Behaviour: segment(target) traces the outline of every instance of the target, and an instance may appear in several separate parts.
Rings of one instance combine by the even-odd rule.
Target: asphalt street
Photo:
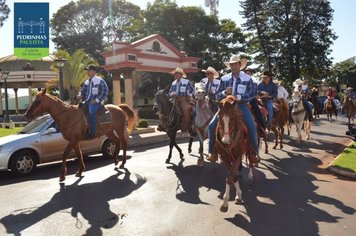
[[[223,213],[219,210],[225,185],[226,168],[220,164],[205,162],[203,167],[197,167],[198,143],[194,142],[192,154],[188,154],[185,140],[180,141],[179,146],[184,150],[185,160],[181,162],[177,151],[173,151],[173,156],[170,164],[164,164],[168,153],[168,142],[132,148],[127,152],[131,158],[127,161],[126,169],[117,169],[111,161],[98,156],[86,159],[87,168],[82,178],[74,177],[78,165],[74,160],[68,163],[68,175],[64,184],[59,184],[59,164],[40,166],[33,175],[26,177],[15,177],[10,172],[0,173],[0,235],[155,235],[304,235],[356,235],[356,182],[327,172],[326,167],[351,140],[345,136],[346,125],[343,117],[330,124],[324,116],[313,123],[311,139],[297,147],[295,127],[292,128],[291,136],[286,138],[283,150],[272,150],[273,143],[269,142],[270,154],[261,154],[263,159],[258,167],[254,171],[254,184],[247,184],[247,168],[243,169],[242,175],[239,179],[242,191],[243,205],[234,205],[235,192],[231,191],[228,213]]]

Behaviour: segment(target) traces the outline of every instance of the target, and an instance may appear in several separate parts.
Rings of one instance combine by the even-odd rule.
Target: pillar
[[[18,95],[17,91],[18,93],[18,88],[14,88],[13,91],[14,89],[15,97],[15,107],[16,111],[15,114],[18,115],[19,114],[19,110],[18,107],[19,109],[18,102]]]
[[[134,70],[133,68],[130,68],[123,70],[124,76],[125,94],[125,103],[129,105],[130,108],[133,108],[133,96],[132,75]]]
[[[121,75],[119,71],[117,70],[116,69],[113,73],[113,104],[116,105],[120,105],[121,103],[121,84],[120,86]]]
[[[3,115],[3,111],[2,100],[3,97],[2,92],[2,86],[0,86],[0,115]]]

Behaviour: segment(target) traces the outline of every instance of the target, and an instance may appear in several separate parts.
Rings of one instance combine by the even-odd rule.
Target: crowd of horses
[[[224,212],[228,210],[229,193],[231,185],[235,186],[236,192],[235,200],[237,204],[242,204],[241,191],[238,181],[238,174],[241,169],[243,157],[249,162],[248,181],[252,183],[253,175],[253,169],[257,164],[254,158],[254,150],[250,141],[247,128],[242,118],[242,114],[237,105],[238,102],[234,96],[228,96],[217,104],[219,120],[215,135],[215,149],[219,154],[221,162],[227,167],[228,173],[225,181],[226,185],[225,192],[220,210]],[[80,106],[68,105],[59,99],[47,94],[45,89],[37,94],[35,100],[24,115],[30,119],[48,112],[51,115],[60,128],[64,138],[68,141],[68,145],[63,154],[63,159],[60,174],[60,181],[64,181],[67,172],[66,161],[71,150],[75,149],[80,166],[76,176],[80,177],[85,168],[83,157],[80,147],[79,142],[84,139],[88,126],[85,116],[85,109]],[[280,99],[274,104],[274,112],[271,130],[274,134],[275,140],[274,150],[279,145],[282,150],[285,126],[289,135],[292,122],[296,125],[297,135],[297,143],[300,144],[302,140],[302,126],[309,140],[312,124],[306,117],[306,111],[302,105],[302,93],[295,91],[292,96],[292,108],[290,113],[286,107],[286,102]],[[114,162],[117,166],[120,148],[123,148],[123,157],[120,168],[124,168],[126,161],[126,155],[128,136],[135,126],[136,122],[133,110],[125,104],[117,105],[104,105],[112,117],[111,123],[98,124],[97,136],[106,135],[115,143],[115,150],[113,154]],[[182,125],[182,115],[175,102],[170,99],[167,90],[158,90],[155,96],[154,110],[162,119],[165,124],[167,134],[170,140],[168,156],[165,163],[171,162],[173,146],[178,150],[180,159],[184,159],[184,155],[176,140],[176,136]],[[194,109],[195,109],[194,125],[197,137],[189,137],[188,153],[192,152],[192,144],[195,138],[199,139],[199,157],[197,165],[204,166],[204,142],[208,137],[208,126],[214,114],[212,107],[213,101],[202,91],[196,92]],[[355,101],[345,97],[344,108],[350,124],[356,111]],[[265,144],[265,153],[268,153],[267,131],[259,125],[257,127],[259,140],[263,140]],[[316,119],[318,114],[314,113]],[[313,108],[317,108],[316,103]]]

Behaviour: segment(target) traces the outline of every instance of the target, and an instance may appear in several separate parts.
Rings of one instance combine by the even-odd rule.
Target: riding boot
[[[214,151],[208,155],[207,160],[209,160],[211,162],[216,162],[218,159],[218,153],[215,151]]]

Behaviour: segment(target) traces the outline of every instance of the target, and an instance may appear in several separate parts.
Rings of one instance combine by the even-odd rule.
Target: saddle
[[[112,123],[112,117],[110,111],[103,105],[102,105],[97,112],[96,117],[96,124]],[[81,109],[83,109],[84,113],[85,121],[86,125],[89,126],[89,121],[88,112],[86,106],[85,107],[83,103],[80,103],[78,108]]]

